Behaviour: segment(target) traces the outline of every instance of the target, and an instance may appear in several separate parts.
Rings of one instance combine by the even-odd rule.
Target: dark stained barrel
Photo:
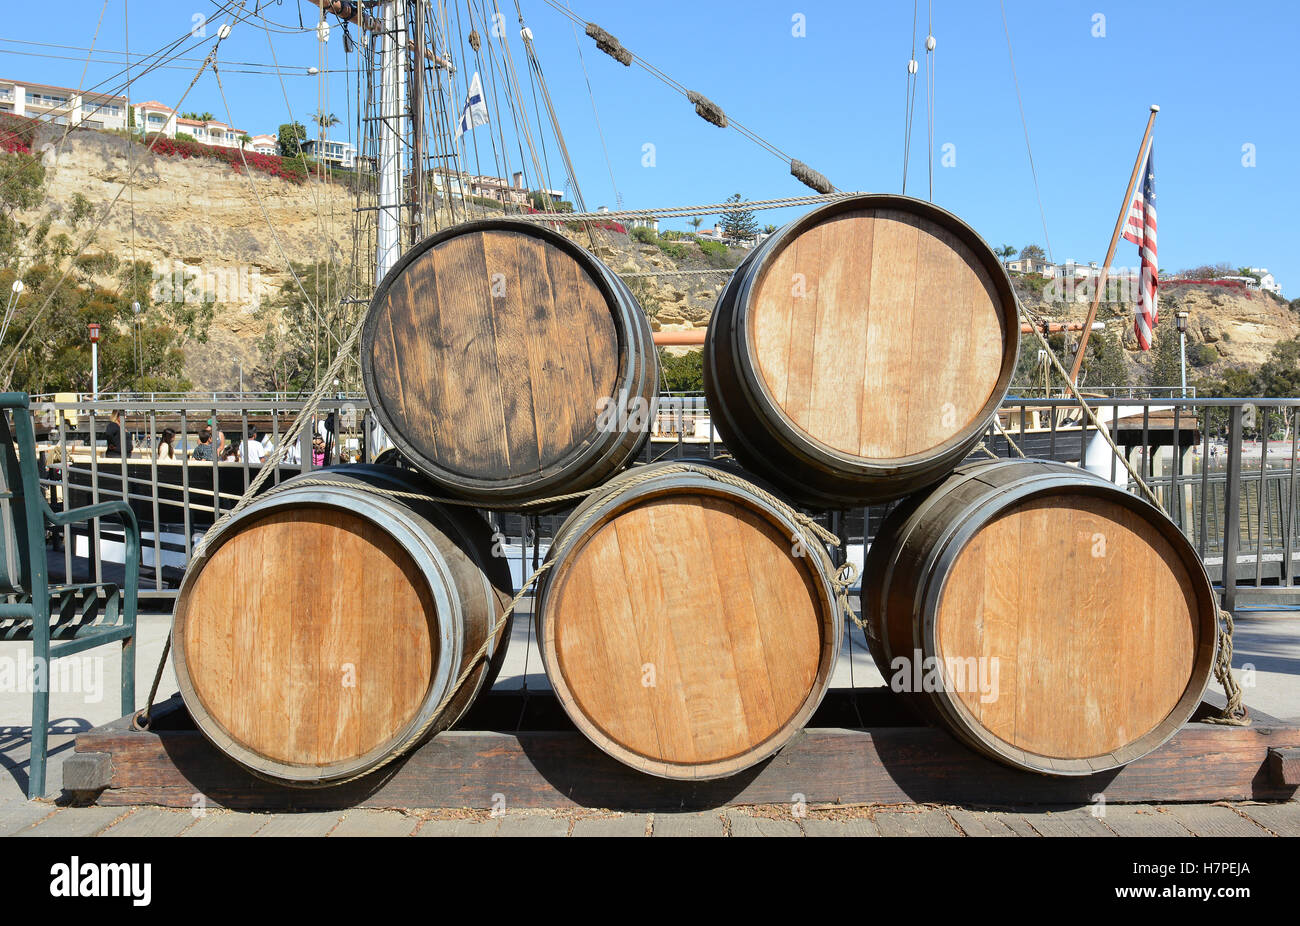
[[[477,512],[375,493],[375,489],[427,493],[433,489],[423,478],[391,467],[351,465],[320,470],[285,481],[284,488],[254,501],[207,542],[192,561],[179,591],[173,633],[175,667],[181,694],[197,725],[218,748],[259,776],[289,786],[326,786],[365,774],[455,722],[497,675],[509,636],[509,623],[494,635],[486,658],[474,660],[513,594],[506,560],[493,556],[489,525]],[[470,674],[446,705],[439,706],[466,669]],[[320,479],[347,485],[313,485]]]
[[[377,418],[402,454],[446,493],[491,506],[506,506],[592,487],[628,464],[650,434],[659,374],[648,319],[622,281],[591,254],[562,235],[538,224],[504,219],[457,224],[426,239],[406,253],[381,282],[364,321],[361,354],[363,381]]]
[[[822,547],[802,541],[795,522],[732,469],[689,460],[689,465],[736,479],[725,483],[675,462],[640,466],[614,479],[573,512],[556,535],[538,591],[539,641],[546,670],[558,699],[577,727],[603,751],[635,769],[664,778],[698,780],[733,775],[774,753],[805,725],[827,688],[842,636],[842,616],[836,605],[830,561]]]
[[[1016,302],[1007,273],[988,245],[961,220],[930,203],[902,196],[864,195],[822,206],[778,231],[750,254],[721,293],[710,322],[704,354],[704,384],[713,421],[737,460],[812,507],[840,507],[895,499],[941,479],[970,452],[1005,395],[1014,371],[1019,339]]]
[[[871,653],[889,685],[970,747],[1007,765],[1050,775],[1083,775],[1123,766],[1167,742],[1196,709],[1212,672],[1217,638],[1217,605],[1201,560],[1179,529],[1157,508],[1089,472],[1056,463],[1018,460],[965,465],[930,492],[910,499],[890,513],[869,550],[862,581]]]

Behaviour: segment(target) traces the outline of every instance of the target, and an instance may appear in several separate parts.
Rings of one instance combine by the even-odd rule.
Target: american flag
[[[1152,333],[1158,323],[1158,308],[1157,215],[1152,142],[1147,155],[1142,181],[1129,206],[1123,238],[1139,246],[1140,258],[1140,293],[1135,322],[1135,332],[1142,350],[1151,349]]]

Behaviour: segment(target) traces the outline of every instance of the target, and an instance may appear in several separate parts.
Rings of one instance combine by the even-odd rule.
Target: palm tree
[[[773,224],[768,224],[763,227],[763,232],[768,235],[773,234],[777,230],[777,226]]]
[[[321,128],[322,132],[335,125],[339,125],[340,121],[333,113],[326,114],[323,110],[317,112],[312,115],[311,120]]]
[[[999,248],[995,249],[995,253],[1003,260],[1004,264],[1017,254],[1017,247],[1005,244]]]
[[[690,218],[689,223],[693,228],[696,233],[698,233],[698,230],[702,223],[702,218],[698,216]]]

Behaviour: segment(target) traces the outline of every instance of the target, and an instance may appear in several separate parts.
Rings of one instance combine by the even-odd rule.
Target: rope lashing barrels
[[[248,506],[210,537],[189,567],[178,594],[173,630],[175,670],[182,697],[197,725],[219,749],[257,775],[282,784],[307,787],[336,784],[368,773],[454,723],[494,678],[503,659],[510,625],[496,626],[513,593],[506,560],[492,555],[491,529],[479,513],[387,493],[429,493],[433,488],[420,477],[394,468],[352,464],[298,476]],[[323,476],[331,486],[312,484]]]
[[[814,210],[775,233],[750,253],[719,296],[708,330],[704,361],[704,384],[713,421],[735,457],[748,468],[812,507],[840,507],[894,499],[941,480],[977,443],[1007,391],[1017,357],[1019,326],[1011,282],[994,252],[963,221],[930,203],[901,196],[865,195],[835,201]]]
[[[862,586],[869,646],[886,683],[909,698],[922,714],[980,753],[1011,766],[1049,775],[1085,775],[1118,767],[1150,753],[1170,739],[1195,711],[1213,670],[1217,633],[1217,604],[1200,557],[1176,525],[1154,506],[1084,470],[1051,462],[1018,460],[965,465],[929,493],[913,496],[888,515],[868,553]]]
[[[648,320],[625,284],[592,255],[556,231],[534,223],[501,219],[456,225],[426,239],[406,253],[379,285],[363,325],[361,359],[364,384],[377,418],[405,458],[447,493],[490,507],[503,507],[593,487],[631,461],[650,434],[659,369]]]
[[[634,768],[659,777],[696,780],[723,777],[750,767],[778,750],[807,722],[826,690],[842,638],[843,618],[826,549],[789,508],[734,472],[716,464],[692,461],[689,468],[676,463],[650,464],[620,475],[577,507],[557,533],[537,594],[540,645],[547,674],[562,706],[582,732],[606,753]]]

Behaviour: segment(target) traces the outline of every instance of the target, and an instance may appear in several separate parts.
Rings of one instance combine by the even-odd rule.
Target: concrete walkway
[[[59,807],[40,801],[0,805],[0,836],[423,836],[663,837],[682,836],[743,837],[860,836],[1039,836],[1129,837],[1300,836],[1300,804],[1111,805],[1098,817],[1088,808],[992,811],[925,805],[865,808],[800,809],[773,805],[693,813],[509,812],[493,818],[488,812],[462,811],[404,812],[356,809],[341,812],[245,813],[211,810],[196,816],[192,811],[157,808]]]

